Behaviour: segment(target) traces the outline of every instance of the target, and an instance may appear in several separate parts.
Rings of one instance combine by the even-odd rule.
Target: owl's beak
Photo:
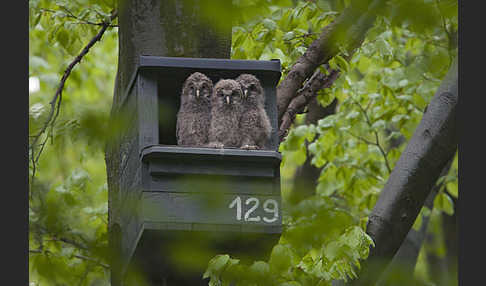
[[[198,99],[200,95],[200,91],[198,88],[196,91],[196,96]]]
[[[228,96],[226,96],[226,100],[227,104],[230,104],[230,97]]]
[[[248,90],[246,88],[244,91],[244,98],[248,98],[247,97]]]

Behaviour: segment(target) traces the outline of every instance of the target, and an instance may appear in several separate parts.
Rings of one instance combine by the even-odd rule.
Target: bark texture
[[[360,277],[349,284],[351,285],[373,285],[400,247],[414,222],[419,212],[442,170],[453,156],[457,148],[458,141],[456,123],[456,116],[458,100],[458,69],[457,60],[455,60],[430,103],[421,121],[391,174],[369,218],[367,232],[372,238],[376,246],[371,248],[369,257],[362,265]]]
[[[295,119],[296,114],[302,113],[304,111],[305,107],[309,105],[309,113],[311,109],[309,103],[313,103],[314,107],[317,103],[318,104],[316,99],[319,90],[330,87],[339,76],[340,72],[337,70],[330,70],[327,76],[323,74],[320,70],[316,70],[313,75],[304,86],[301,90],[298,91],[298,95],[290,102],[281,120],[278,133],[280,142],[283,141]],[[317,121],[315,122],[310,122],[315,124]]]

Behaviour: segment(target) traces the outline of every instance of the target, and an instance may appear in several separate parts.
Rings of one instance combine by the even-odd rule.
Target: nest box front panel
[[[240,231],[278,233],[281,229],[280,162],[282,157],[278,152],[276,85],[280,77],[280,63],[275,61],[253,61],[210,59],[169,58],[142,56],[134,86],[137,94],[138,128],[138,149],[140,153],[142,193],[140,197],[145,228],[197,230],[213,228],[222,231]],[[221,79],[234,79],[245,72],[254,75],[259,79],[265,93],[265,109],[272,127],[271,135],[263,150],[244,150],[237,148],[198,148],[177,146],[176,133],[177,112],[180,106],[180,96],[185,79],[194,72],[202,72],[215,83]]]
[[[202,225],[220,225],[219,230],[234,231],[279,232],[281,223],[281,206],[279,172],[280,157],[278,153],[268,151],[220,150],[205,148],[191,148],[160,146],[153,146],[143,151],[142,158],[144,165],[143,186],[144,190],[142,199],[144,219],[147,225],[159,229],[179,229],[190,230],[201,229]],[[246,226],[259,226],[252,230]]]

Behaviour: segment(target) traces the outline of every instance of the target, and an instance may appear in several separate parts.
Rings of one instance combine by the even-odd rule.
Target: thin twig
[[[72,239],[64,237],[60,237],[55,234],[49,232],[49,230],[39,225],[30,225],[28,226],[33,228],[33,229],[29,231],[37,231],[42,234],[48,236],[50,241],[56,241],[61,242],[72,245],[73,246],[79,249],[84,250],[89,250],[88,246],[85,245],[81,243],[77,242]],[[80,238],[84,241],[86,240],[84,239],[79,235]]]
[[[88,247],[84,245],[73,240],[69,239],[63,237],[59,238],[55,236],[52,236],[52,241],[56,241],[61,242],[68,244],[69,244],[76,247],[77,248],[84,250],[88,250]]]
[[[382,182],[384,182],[384,179],[376,175],[369,173],[367,169],[363,167],[359,166],[355,166],[351,165],[350,167],[354,168],[358,170],[360,170],[367,175],[370,176],[376,180]]]
[[[60,7],[67,13],[63,15],[65,17],[74,19],[78,21],[73,24],[84,24],[98,26],[104,26],[105,23],[103,22],[94,22],[82,19],[72,13],[71,11],[64,7]],[[53,13],[59,12],[54,10],[46,8],[40,8],[38,9],[42,12]],[[118,27],[118,25],[109,24],[109,27]]]
[[[36,157],[35,150],[37,144],[41,137],[46,131],[49,126],[51,126],[50,134],[52,134],[54,124],[59,114],[62,98],[62,92],[66,81],[70,74],[73,69],[89,51],[92,46],[98,41],[99,41],[105,32],[110,26],[111,21],[112,21],[116,18],[118,14],[117,10],[114,10],[110,18],[110,22],[103,23],[102,27],[98,33],[90,41],[83,49],[80,53],[70,64],[65,70],[55,94],[50,102],[51,109],[46,121],[40,131],[33,137],[33,141],[30,145],[29,148],[31,151],[33,170],[31,177],[30,188],[30,194],[32,189],[32,185],[34,184],[35,172],[36,170],[35,165],[37,164],[41,154],[48,139],[49,135],[48,133],[43,142],[40,145],[41,147]]]
[[[320,33],[312,32],[308,32],[306,33],[292,37],[291,39],[284,40],[285,43],[290,43],[294,40],[297,40],[297,43],[303,43],[305,39],[319,34]]]
[[[376,130],[373,130],[374,135],[376,144],[374,144],[379,150],[382,155],[383,155],[385,163],[387,169],[389,174],[390,174],[392,170],[390,166],[389,162],[387,158],[387,154],[384,150],[380,143],[378,134]],[[365,117],[366,121],[370,128],[372,127],[372,124],[370,119],[366,111],[357,101],[352,98],[353,102],[358,106]]]
[[[106,269],[110,269],[110,266],[94,258],[76,254],[75,253],[72,257],[88,261],[95,263],[95,264],[105,268]],[[54,254],[54,253],[48,250],[36,249],[29,249],[29,253],[40,254]]]
[[[369,145],[377,146],[378,145],[374,142],[372,142],[360,136],[356,135],[351,132],[346,130],[347,133],[360,140]]]
[[[110,266],[104,263],[103,263],[96,259],[90,257],[79,255],[73,255],[73,257],[84,260],[93,262],[98,265],[104,267],[106,269],[110,269]]]

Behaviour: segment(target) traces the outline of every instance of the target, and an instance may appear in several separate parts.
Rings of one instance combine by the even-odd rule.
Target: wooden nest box
[[[208,260],[217,254],[229,254],[233,257],[247,261],[268,259],[271,249],[278,241],[282,229],[280,183],[280,168],[281,156],[278,152],[276,89],[281,73],[279,60],[264,61],[180,58],[140,56],[138,67],[114,114],[123,123],[116,137],[119,147],[119,192],[110,191],[111,210],[110,226],[115,238],[113,246],[120,255],[120,264],[122,276],[134,269],[145,274],[152,285],[208,285],[201,277]],[[176,117],[179,107],[182,84],[189,75],[195,71],[204,73],[215,83],[220,79],[233,79],[243,73],[253,74],[260,80],[265,92],[265,108],[272,124],[272,136],[264,150],[197,148],[177,146],[176,137]]]

